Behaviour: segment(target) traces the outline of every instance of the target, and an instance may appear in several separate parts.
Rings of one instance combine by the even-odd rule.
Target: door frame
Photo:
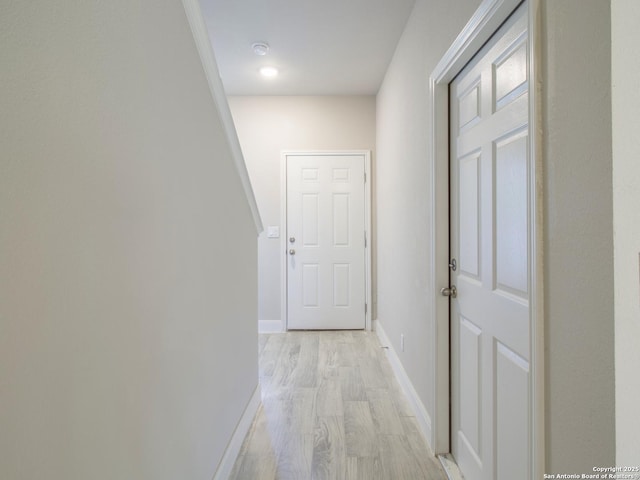
[[[365,251],[365,303],[367,307],[365,311],[365,331],[371,331],[372,325],[372,263],[371,198],[371,185],[372,181],[371,168],[371,152],[367,150],[282,150],[281,155],[281,190],[280,194],[281,216],[280,223],[283,227],[280,237],[281,275],[281,309],[282,323],[284,331],[288,331],[288,276],[287,233],[288,229],[287,218],[287,156],[313,156],[317,155],[328,156],[364,156],[365,187],[364,220],[366,236]]]
[[[448,297],[440,296],[439,289],[449,283],[449,84],[520,4],[524,0],[484,0],[435,68],[429,79],[431,106],[431,223],[433,238],[431,253],[431,282],[432,288],[431,315],[433,319],[431,341],[434,386],[432,400],[433,410],[431,444],[435,454],[444,455],[451,453],[450,386],[450,317]],[[532,439],[530,446],[533,478],[541,478],[544,471],[544,343],[543,272],[543,247],[542,138],[542,118],[540,106],[540,75],[541,55],[540,0],[528,0],[529,110],[529,180],[530,184],[529,215],[531,263],[529,280],[530,288],[531,361],[530,384],[531,417],[530,424]]]

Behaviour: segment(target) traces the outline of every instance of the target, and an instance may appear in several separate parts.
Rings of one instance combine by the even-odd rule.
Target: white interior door
[[[529,232],[531,219],[529,202],[528,49],[528,27],[527,8],[525,3],[515,12],[450,85],[450,252],[457,265],[451,272],[451,283],[457,287],[457,298],[451,298],[452,452],[466,480],[531,480],[530,435],[531,428],[530,379],[530,257]]]
[[[287,316],[289,329],[365,329],[366,278],[365,263],[365,154],[338,155],[330,154],[297,154],[286,156],[287,209]]]

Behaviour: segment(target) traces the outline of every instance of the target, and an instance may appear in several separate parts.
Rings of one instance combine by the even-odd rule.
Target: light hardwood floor
[[[446,480],[446,475],[424,441],[415,418],[396,381],[385,354],[374,333],[359,331],[293,332],[260,336],[260,378],[263,401],[234,466],[230,479],[289,480],[376,480]]]

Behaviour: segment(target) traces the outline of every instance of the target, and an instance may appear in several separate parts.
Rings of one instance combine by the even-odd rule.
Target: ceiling
[[[414,0],[200,0],[203,12],[225,90],[228,95],[373,95],[377,92],[414,4]],[[267,42],[271,49],[266,56],[254,55],[251,45],[256,42]],[[260,76],[259,69],[264,66],[273,66],[279,69],[279,76],[270,79]]]

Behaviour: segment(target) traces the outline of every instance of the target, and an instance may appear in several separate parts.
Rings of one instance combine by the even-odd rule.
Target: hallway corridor
[[[397,382],[375,334],[361,331],[315,332],[260,335],[260,380],[263,401],[241,450],[230,478],[246,480],[305,480],[309,479],[344,480],[360,479],[367,480],[446,480],[446,475],[424,441],[415,418]]]

